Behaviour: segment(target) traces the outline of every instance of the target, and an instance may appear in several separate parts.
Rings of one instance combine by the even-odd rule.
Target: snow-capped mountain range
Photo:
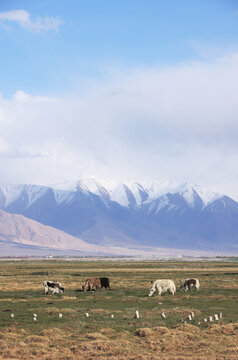
[[[94,244],[121,246],[134,246],[138,245],[171,248],[214,250],[213,249],[238,251],[238,203],[227,196],[203,189],[197,185],[168,183],[161,183],[157,181],[123,181],[104,179],[97,179],[93,177],[83,177],[76,181],[71,181],[49,186],[0,184],[0,209],[10,213],[21,214],[29,218],[63,231],[73,236]]]
[[[94,177],[84,177],[76,181],[69,181],[57,184],[51,185],[51,188],[68,191],[81,191],[88,194],[92,193],[99,196],[106,201],[114,201],[118,203],[122,206],[135,208],[140,206],[145,203],[149,203],[154,200],[168,193],[173,194],[177,193],[182,196],[190,207],[194,207],[195,205],[197,194],[202,201],[204,207],[205,207],[214,201],[222,197],[223,195],[202,188],[198,186],[187,183],[180,184],[174,183],[143,180],[139,181],[129,181],[127,180],[123,181],[108,179],[98,179]],[[166,198],[164,200],[166,203]]]

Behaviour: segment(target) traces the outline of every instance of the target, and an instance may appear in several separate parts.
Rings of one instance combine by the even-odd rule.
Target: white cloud
[[[11,151],[9,145],[6,140],[2,137],[0,137],[0,156],[5,156],[9,154],[10,154]]]
[[[139,178],[165,179],[178,182],[187,181],[205,186],[215,191],[226,193],[238,199],[237,183],[238,173],[238,105],[237,101],[238,85],[238,55],[234,54],[209,63],[198,62],[163,68],[159,67],[138,69],[130,73],[114,72],[114,77],[97,85],[77,97],[65,99],[42,96],[33,96],[22,91],[17,91],[11,100],[0,99],[0,113],[1,135],[16,156],[4,155],[4,142],[0,161],[0,165],[4,172],[0,181],[45,183],[54,183],[86,174],[93,174],[100,177]]]
[[[23,28],[34,33],[38,33],[49,30],[53,30],[57,31],[59,27],[62,23],[61,19],[57,17],[37,17],[34,22],[33,20],[32,20],[30,15],[27,11],[20,9],[16,10],[13,10],[4,12],[0,12],[0,25],[4,26],[10,22],[14,22],[16,23]]]

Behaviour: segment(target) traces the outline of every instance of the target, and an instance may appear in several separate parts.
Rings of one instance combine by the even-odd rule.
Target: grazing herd
[[[163,293],[167,292],[173,295],[174,295],[176,291],[176,287],[174,282],[171,280],[167,279],[163,279],[161,280],[157,280],[150,283],[154,283],[149,291],[149,296],[150,298],[157,289],[159,297],[162,293]],[[181,285],[180,287],[180,291],[185,290],[185,293],[187,290],[191,291],[191,289],[198,290],[199,290],[200,286],[199,280],[196,278],[189,278],[184,280],[183,280]]]
[[[167,292],[174,295],[176,291],[176,287],[174,282],[169,279],[159,279],[155,281],[151,281],[152,285],[149,291],[149,298],[157,291],[159,296],[163,293]],[[98,278],[88,278],[82,288],[83,292],[88,291],[106,289],[110,289],[110,281],[108,277],[100,277]],[[50,291],[53,294],[64,294],[64,289],[59,281],[44,281],[42,285],[43,294],[49,294]],[[182,283],[180,287],[180,291],[185,290],[183,291],[199,290],[200,286],[199,280],[196,278],[189,278],[182,281]]]

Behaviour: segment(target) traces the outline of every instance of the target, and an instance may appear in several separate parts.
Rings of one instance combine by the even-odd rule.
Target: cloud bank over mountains
[[[237,95],[238,91],[238,54],[231,54],[213,61],[183,63],[176,65],[147,67],[130,70],[113,69],[107,77],[93,86],[82,89],[78,95],[64,97],[38,96],[28,94],[22,90],[18,90],[11,99],[0,98],[0,165],[3,170],[1,181],[12,182],[47,184],[74,178],[84,174],[90,174],[103,177],[166,179],[179,182],[189,181],[226,194],[238,199],[237,184],[237,174],[238,151],[237,137],[238,125],[237,121],[238,111]]]

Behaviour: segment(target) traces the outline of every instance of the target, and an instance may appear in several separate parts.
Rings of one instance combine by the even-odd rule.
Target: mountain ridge
[[[156,198],[160,197],[168,193],[181,193],[187,201],[188,203],[192,204],[192,196],[191,192],[195,191],[203,201],[204,206],[206,206],[210,203],[225,195],[207,190],[197,185],[186,183],[165,182],[142,180],[141,182],[132,180],[123,180],[125,181],[106,179],[99,179],[95,177],[82,177],[78,180],[55,184],[50,186],[54,189],[72,191],[81,190],[85,192],[90,192],[100,196],[107,196],[111,201],[115,201],[123,206],[127,206],[130,202],[126,195],[128,195],[127,191],[131,192],[135,200],[137,206],[142,205],[145,201],[149,202]]]

